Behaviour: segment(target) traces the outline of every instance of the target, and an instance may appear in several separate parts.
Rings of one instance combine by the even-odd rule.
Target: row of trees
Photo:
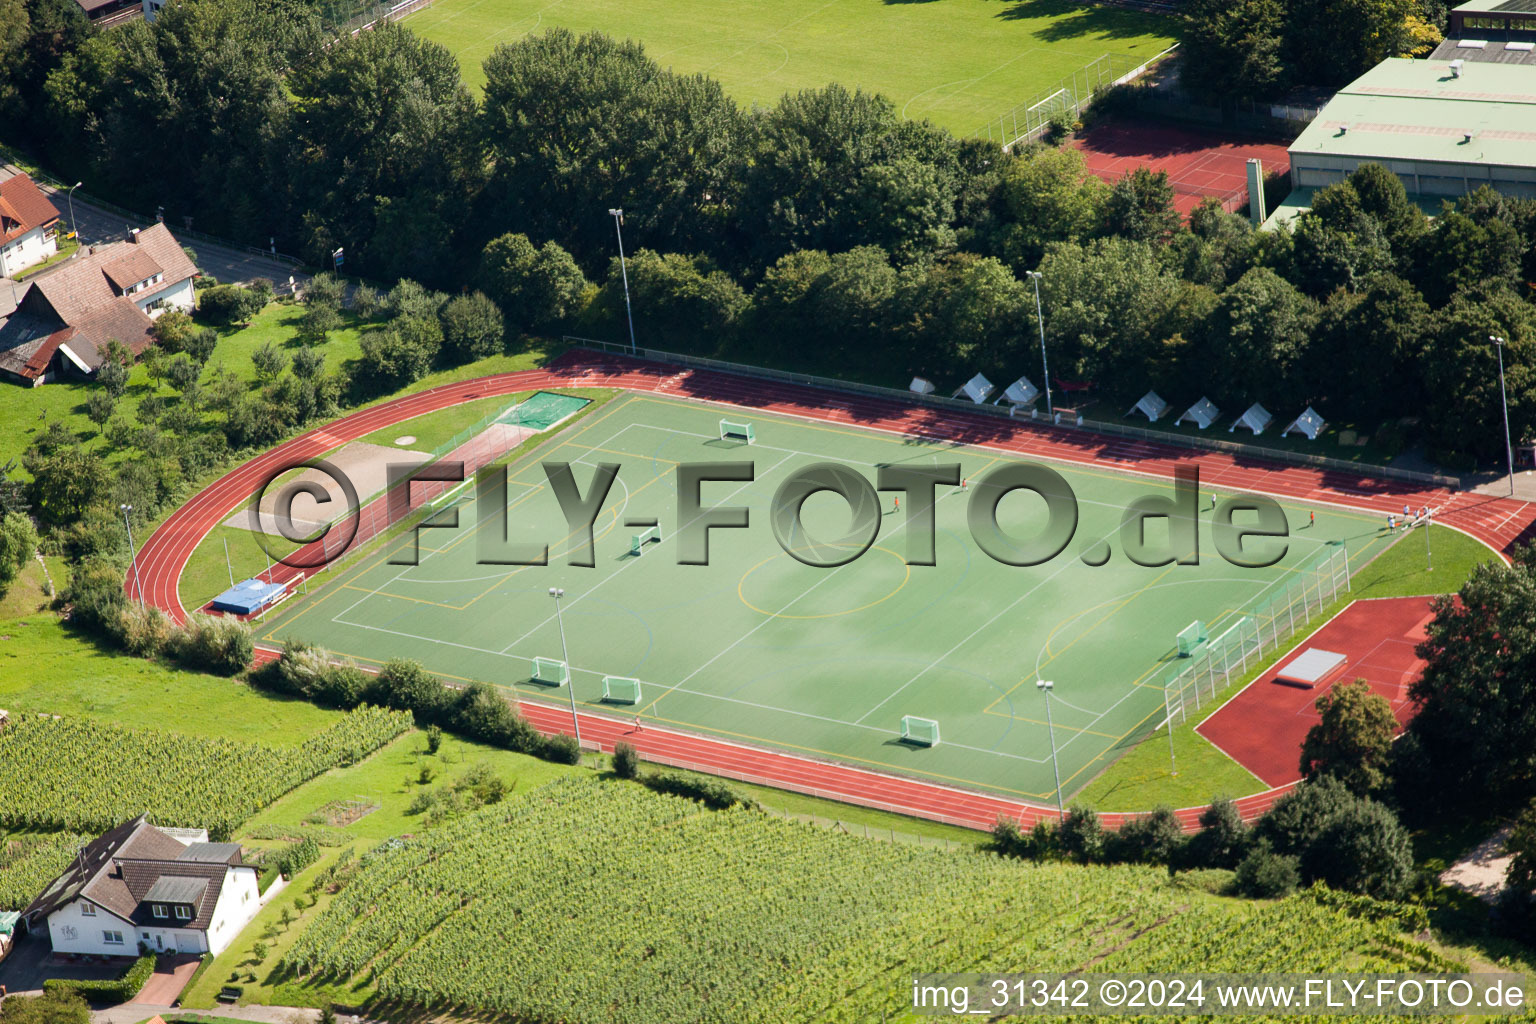
[[[1284,895],[1299,884],[1321,882],[1333,888],[1388,900],[1403,897],[1414,883],[1413,856],[1408,834],[1387,805],[1352,792],[1334,777],[1325,775],[1304,783],[1281,799],[1250,829],[1231,800],[1217,799],[1201,814],[1199,831],[1186,836],[1173,810],[1165,807],[1131,819],[1115,831],[1105,831],[1096,812],[1075,805],[1057,827],[1042,821],[1027,834],[1009,819],[1000,819],[993,831],[993,846],[1002,853],[1035,859],[1065,859],[1081,863],[1144,863],[1168,865],[1170,871],[1207,868],[1234,869],[1234,888],[1244,896],[1269,897]]]
[[[1446,20],[1445,0],[1187,0],[1184,6],[1182,84],[1193,93],[1243,99],[1271,98],[1297,86],[1342,86],[1385,58],[1423,55],[1441,40]]]
[[[1040,269],[1052,366],[1065,378],[1094,381],[1117,403],[1156,385],[1177,403],[1208,394],[1223,407],[1317,405],[1328,417],[1373,431],[1378,419],[1422,416],[1437,453],[1495,454],[1496,433],[1477,430],[1495,403],[1488,334],[1509,338],[1516,432],[1533,425],[1530,281],[1536,280],[1536,203],[1479,192],[1431,225],[1388,172],[1369,167],[1319,196],[1293,232],[1252,232],[1242,219],[1208,206],[1183,223],[1166,179],[1141,171],[1109,187],[1090,176],[1076,151],[1035,146],[1011,152],[900,117],[886,99],[833,85],[745,112],[709,77],[673,75],[632,42],[555,30],[498,47],[486,61],[483,99],[465,89],[452,53],[395,25],[319,46],[319,27],[305,12],[244,0],[184,0],[155,20],[101,33],[78,25],[68,0],[6,0],[24,6],[26,27],[11,40],[21,58],[0,63],[15,119],[59,165],[138,207],[167,206],[167,217],[323,258],[340,245],[352,266],[385,281],[409,277],[457,295],[471,281],[500,307],[511,333],[570,328],[622,338],[624,309],[608,208],[624,207],[638,332],[645,343],[899,382],[916,373],[952,380],[980,370],[1005,381],[1033,366],[1034,304],[1023,273]],[[1294,54],[1339,54],[1304,33],[1360,34],[1391,48],[1389,28],[1434,15],[1410,0],[1254,0],[1281,9]],[[369,362],[380,382],[404,379],[435,360],[458,358],[417,320],[371,342]],[[143,167],[179,167],[174,190]],[[1190,32],[1227,16],[1193,10]],[[1216,65],[1192,56],[1189,71]]]

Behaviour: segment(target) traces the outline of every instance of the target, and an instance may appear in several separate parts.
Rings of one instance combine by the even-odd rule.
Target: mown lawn
[[[116,652],[72,631],[50,611],[0,622],[0,705],[15,714],[39,712],[92,717],[124,726],[153,728],[200,736],[221,737],[279,745],[297,744],[337,719],[339,713],[323,710],[307,702],[265,695],[237,680],[183,670]]]
[[[466,82],[477,88],[486,82],[481,64],[496,46],[557,27],[638,40],[659,64],[681,74],[704,74],[716,79],[744,107],[774,104],[786,93],[835,83],[885,95],[903,116],[928,119],[964,137],[1017,106],[1028,103],[1106,52],[1131,58],[1121,72],[1169,47],[1179,27],[1171,17],[1061,0],[929,0],[919,3],[884,0],[743,0],[725,6],[696,0],[570,0],[556,5],[533,0],[438,0],[406,21],[411,30],[448,48],[457,56]]]
[[[1074,800],[1102,811],[1143,811],[1164,804],[1174,807],[1196,806],[1216,796],[1239,797],[1264,790],[1266,785],[1194,731],[1207,714],[1202,713],[1175,727],[1172,741],[1179,775],[1172,775],[1167,731],[1158,730],[1097,776],[1074,795]],[[1450,528],[1431,526],[1429,540],[1435,566],[1432,572],[1425,565],[1425,538],[1421,529],[1407,535],[1358,572],[1352,581],[1352,590],[1297,630],[1297,638],[1308,635],[1354,600],[1441,594],[1456,591],[1479,563],[1498,558],[1487,546]],[[1205,706],[1208,713],[1260,676],[1276,660],[1274,655],[1231,685]]]

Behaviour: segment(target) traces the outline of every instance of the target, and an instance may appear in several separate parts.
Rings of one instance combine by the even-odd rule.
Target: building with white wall
[[[239,843],[208,843],[205,830],[157,829],[142,816],[116,828],[83,847],[72,864],[22,914],[30,931],[46,927],[55,954],[136,956],[141,947],[154,952],[221,953],[257,913],[260,906],[257,868],[241,862]]]
[[[60,213],[27,174],[19,174],[0,182],[0,277],[11,277],[57,254],[57,233]]]

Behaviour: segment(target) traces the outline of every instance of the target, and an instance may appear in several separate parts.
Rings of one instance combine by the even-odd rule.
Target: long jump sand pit
[[[342,517],[349,509],[349,500],[340,481],[320,469],[308,468],[282,474],[267,487],[260,500],[259,526],[253,520],[249,503],[224,521],[224,525],[264,533],[273,537],[281,536],[277,523],[277,503],[295,482],[318,485],[330,499],[324,503],[305,491],[294,492],[290,512],[295,530],[305,534],[318,533],[325,525]],[[390,466],[414,468],[430,460],[430,453],[352,441],[325,456],[324,460],[349,480],[361,505],[386,489]]]

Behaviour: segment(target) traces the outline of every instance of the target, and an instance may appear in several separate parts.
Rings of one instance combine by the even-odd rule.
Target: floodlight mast
[[[566,684],[571,710],[574,734],[579,748],[581,740],[579,721],[574,693],[574,680],[569,658],[565,632],[563,628],[563,617],[561,607],[561,600],[565,593],[563,588],[551,587],[548,592],[555,602],[562,646],[562,655],[566,677]]]
[[[133,509],[133,505],[124,503],[119,505],[123,515],[133,570],[135,587],[140,607],[144,609],[144,599],[142,591],[142,584],[137,563],[137,556],[132,534],[129,515]]]
[[[1040,344],[1042,359],[1042,371],[1048,415],[1053,416],[1053,408],[1043,325],[1043,316],[1040,292],[1040,281],[1043,275],[1038,271],[1026,271],[1027,276],[1033,281],[1037,308],[1037,323],[1039,330]]]
[[[1054,729],[1050,704],[1050,695],[1054,687],[1054,681],[1036,680],[1036,686],[1045,696],[1048,731],[1050,736],[1053,770],[1055,778],[1056,794],[1056,800],[1058,807],[1059,822],[1064,822],[1065,818],[1057,750],[1054,738]]]
[[[1515,491],[1512,452],[1512,441],[1510,433],[1504,368],[1502,354],[1506,341],[1503,337],[1490,335],[1489,340],[1495,344],[1498,354],[1501,392],[1501,402],[1503,410],[1504,429],[1506,437],[1506,451],[1509,480],[1509,492],[1512,497]]]
[[[623,247],[621,226],[623,221],[623,208],[610,208],[608,212],[614,218],[618,243],[618,247],[621,263],[621,276],[623,284],[626,306],[626,312],[632,355],[636,354],[637,350],[633,326],[632,311],[629,291],[627,285],[627,270]]]

